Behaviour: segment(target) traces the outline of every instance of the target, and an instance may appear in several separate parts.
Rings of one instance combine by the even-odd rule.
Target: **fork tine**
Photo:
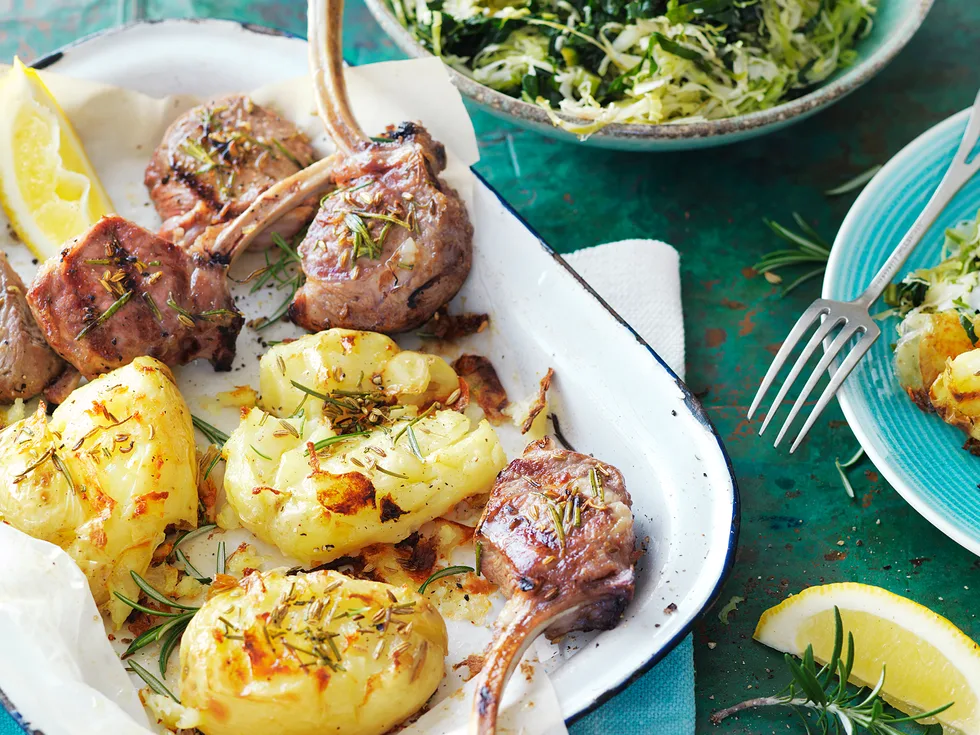
[[[790,449],[791,454],[796,450],[820,415],[842,384],[880,335],[880,329],[874,324],[874,329],[866,332],[859,340],[850,353],[837,370],[812,411]]]
[[[776,354],[754,398],[746,418],[751,419],[785,362],[799,340],[808,328],[822,315],[829,312],[830,308],[824,300],[817,300],[803,313]]]
[[[849,327],[846,321],[844,326],[827,349],[800,392],[774,443],[774,447],[779,445],[799,413],[816,384],[835,358],[851,338],[859,332],[863,333],[864,329],[861,325]]]
[[[812,336],[806,346],[800,354],[788,375],[783,382],[778,393],[771,406],[760,429],[759,434],[761,436],[777,413],[786,395],[817,348],[832,331],[843,322],[846,328],[846,318],[842,316],[833,317],[829,314]]]

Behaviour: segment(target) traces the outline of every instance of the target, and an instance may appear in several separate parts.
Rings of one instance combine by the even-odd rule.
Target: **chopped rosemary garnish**
[[[226,573],[226,549],[224,541],[219,541],[216,557],[216,571],[218,575],[222,575]]]
[[[481,541],[477,541],[475,545],[475,566],[474,570],[477,575],[480,576],[482,575],[482,558],[483,546]]]
[[[92,330],[97,327],[103,324],[114,315],[129,301],[132,296],[133,291],[126,291],[98,317],[87,325],[76,335],[75,340],[80,340]]]
[[[96,265],[107,266],[112,265],[114,261],[108,258],[101,258],[99,259],[87,259],[82,262],[88,265]]]
[[[405,428],[408,439],[409,446],[412,452],[419,460],[424,462],[425,459],[421,452],[413,427],[410,425]]]
[[[378,259],[381,254],[381,248],[371,235],[362,218],[357,214],[351,212],[345,215],[344,223],[350,233],[353,244],[353,252],[351,258],[351,265],[361,256],[366,256],[371,259]]]
[[[300,169],[306,168],[276,137],[272,139],[273,144],[281,154]]]
[[[75,493],[75,484],[73,479],[67,466],[66,466],[58,455],[56,451],[52,451],[51,456],[52,461],[56,468],[65,478],[72,493]]]
[[[219,165],[212,157],[211,155],[199,142],[188,139],[184,141],[181,147],[182,151],[204,165],[205,166],[197,171],[198,174],[205,173],[215,168]]]
[[[855,659],[855,648],[853,634],[848,634],[846,654],[844,651],[844,628],[839,608],[835,607],[835,642],[833,652],[828,662],[818,670],[815,663],[813,645],[808,646],[799,662],[790,654],[784,655],[792,680],[781,692],[773,696],[753,699],[712,713],[709,720],[716,725],[729,716],[753,708],[776,706],[784,706],[793,709],[810,729],[804,712],[808,711],[816,715],[816,721],[822,733],[835,732],[854,733],[859,726],[872,735],[902,735],[895,725],[931,718],[953,706],[953,702],[924,713],[898,717],[886,712],[881,696],[885,681],[884,665],[878,683],[863,698],[865,687],[852,692],[847,683],[851,675]]]
[[[160,695],[167,696],[179,704],[180,700],[159,680],[143,667],[135,661],[129,661],[129,670],[138,675],[148,686],[151,690]]]
[[[356,210],[352,213],[359,217],[363,218],[381,220],[393,224],[398,225],[410,230],[413,228],[410,223],[391,215],[380,213],[374,213],[361,210]]]
[[[430,414],[435,410],[435,404],[432,404],[424,411],[416,417],[408,422],[395,436],[392,443],[396,444],[403,434],[407,433],[407,431],[424,418]]]
[[[325,438],[313,444],[314,451],[318,452],[327,447],[339,442],[358,437],[365,437],[370,436],[370,432],[365,431],[361,431]],[[307,450],[303,456],[309,456],[309,450]]]
[[[389,470],[388,470],[375,462],[374,469],[386,475],[397,478],[406,480],[410,478],[406,475]]]
[[[228,440],[229,436],[204,420],[192,414],[192,420],[193,426],[201,432],[209,442],[222,448]]]
[[[419,594],[423,594],[428,586],[434,582],[445,577],[474,572],[474,568],[462,565],[457,565],[444,568],[435,572],[427,579],[422,583],[418,589]]]
[[[145,291],[141,295],[142,300],[146,303],[149,308],[158,322],[162,321],[162,315],[152,296],[149,292]]]
[[[319,392],[300,383],[294,380],[289,380],[292,386],[312,397],[317,398],[325,402],[331,399],[329,395]]]
[[[265,454],[258,450],[255,446],[250,444],[250,447],[255,454],[264,459],[268,461],[272,461],[272,457]]]
[[[178,320],[187,326],[194,326],[194,316],[187,310],[179,305],[171,292],[168,294],[168,298],[166,304],[178,314]]]
[[[549,502],[548,507],[553,523],[554,531],[559,543],[559,547],[564,551],[565,543],[565,536],[562,517],[557,508],[554,504]]]

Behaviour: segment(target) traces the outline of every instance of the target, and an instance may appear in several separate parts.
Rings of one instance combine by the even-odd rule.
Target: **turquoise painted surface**
[[[864,462],[852,473],[858,501],[846,499],[832,462],[851,455],[857,446],[837,407],[825,412],[806,444],[791,459],[754,437],[759,423],[744,421],[746,408],[776,348],[800,312],[820,290],[816,281],[786,298],[750,269],[760,255],[781,245],[760,222],[765,215],[785,222],[797,210],[831,239],[851,202],[849,198],[828,199],[820,192],[888,158],[925,129],[971,103],[980,81],[976,52],[980,5],[970,0],[939,0],[914,41],[880,76],[833,108],[777,134],[728,148],[681,153],[640,155],[588,149],[547,139],[476,111],[473,116],[483,157],[477,168],[556,249],[567,251],[627,237],[659,237],[680,249],[687,329],[688,380],[727,442],[742,490],[743,530],[735,569],[722,594],[721,605],[736,595],[746,598],[725,625],[712,610],[696,626],[698,732],[745,733],[797,732],[789,713],[749,714],[714,728],[707,721],[712,709],[780,689],[785,679],[779,656],[750,641],[761,611],[807,585],[858,579],[910,596],[953,620],[976,639],[980,637],[980,561],[931,527]],[[0,60],[19,52],[27,60],[132,14],[107,1],[0,0]],[[302,2],[241,4],[230,0],[153,0],[144,7],[150,17],[198,15],[235,18],[303,33],[306,7]],[[355,64],[400,57],[360,2],[350,1],[346,55]],[[648,732],[640,721],[633,732]]]

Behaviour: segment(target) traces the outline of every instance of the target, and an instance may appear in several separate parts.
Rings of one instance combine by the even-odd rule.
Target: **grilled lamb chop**
[[[26,399],[35,396],[59,378],[68,366],[50,348],[30,311],[26,298],[26,289],[21,279],[11,266],[5,254],[0,251],[0,403],[10,403],[19,398]]]
[[[341,42],[343,0],[309,0],[310,61],[321,116],[339,151],[339,155],[294,177],[306,186],[337,187],[322,200],[320,210],[298,250],[307,282],[297,293],[289,314],[294,322],[312,331],[341,327],[391,333],[410,330],[424,323],[459,291],[471,267],[473,229],[460,197],[438,174],[446,167],[446,151],[417,123],[405,123],[389,132],[385,142],[370,139],[359,128],[351,112],[344,81]],[[249,239],[257,236],[263,221],[272,222],[289,207],[289,199],[271,192],[219,237],[218,252],[247,246]]]
[[[60,256],[49,258],[41,268],[28,293],[29,305],[50,346],[85,376],[90,378],[131,362],[137,356],[150,355],[169,365],[183,364],[199,358],[208,359],[217,371],[230,369],[243,319],[229,292],[225,267],[199,254],[192,254],[119,216],[104,217],[87,232],[67,243]]]
[[[495,732],[497,713],[506,683],[530,643],[544,631],[556,637],[572,630],[604,630],[616,627],[634,594],[634,537],[631,501],[619,470],[586,455],[560,448],[551,437],[531,443],[523,453],[498,475],[487,506],[476,529],[475,540],[483,546],[479,572],[498,585],[510,599],[496,622],[496,635],[477,686],[470,732],[488,735]]]
[[[146,169],[145,182],[156,208],[164,222],[160,231],[162,237],[189,248],[206,230],[219,230],[241,214],[267,189],[308,166],[316,157],[308,139],[293,123],[254,103],[247,96],[235,95],[212,101],[186,112],[169,127]],[[309,222],[316,212],[316,197],[302,203],[278,221],[275,231],[285,238],[290,238]],[[272,231],[266,231],[257,244],[270,245]],[[218,232],[210,232],[211,241]]]

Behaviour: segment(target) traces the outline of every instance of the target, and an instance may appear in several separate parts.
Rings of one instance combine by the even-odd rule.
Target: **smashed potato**
[[[321,564],[356,552],[369,544],[398,542],[429,521],[442,515],[466,497],[487,491],[507,460],[493,428],[484,420],[472,432],[470,419],[454,411],[444,410],[420,417],[409,429],[410,407],[402,421],[338,440],[326,420],[298,417],[277,420],[259,409],[251,409],[225,445],[227,464],[224,479],[226,496],[245,528],[306,565]]]
[[[180,652],[181,702],[197,716],[182,715],[183,724],[196,726],[207,735],[238,735],[274,733],[281,735],[315,735],[340,731],[348,735],[380,735],[416,712],[436,690],[444,674],[444,658],[448,650],[446,625],[434,607],[412,590],[364,580],[354,580],[332,570],[288,575],[282,570],[250,574],[235,587],[212,597],[193,618],[184,634]]]
[[[340,391],[377,392],[386,399],[402,405],[424,406],[436,401],[446,402],[459,387],[459,380],[454,370],[441,357],[409,351],[402,351],[392,339],[379,333],[339,329],[332,329],[274,346],[260,360],[261,407],[278,417],[293,416],[302,405],[308,415],[318,415],[325,402],[294,386],[293,381],[321,394],[330,394]]]
[[[163,541],[169,525],[197,526],[197,465],[190,413],[167,367],[151,357],[142,357],[75,390],[47,422],[43,403],[34,414],[0,431],[0,519],[27,534],[62,547],[86,574],[96,603],[109,614],[116,629],[122,625],[131,608],[113,596],[116,591],[134,600],[140,594],[129,572],[146,573],[155,550]]]
[[[928,394],[933,384],[946,367],[947,360],[975,348],[955,310],[935,313],[912,313],[899,326],[900,339],[895,348],[896,369],[900,384],[919,407],[928,409],[930,403]]]
[[[975,440],[980,440],[980,350],[973,349],[947,361],[945,368],[933,384],[930,393],[930,398],[937,413],[944,421],[961,429]]]

